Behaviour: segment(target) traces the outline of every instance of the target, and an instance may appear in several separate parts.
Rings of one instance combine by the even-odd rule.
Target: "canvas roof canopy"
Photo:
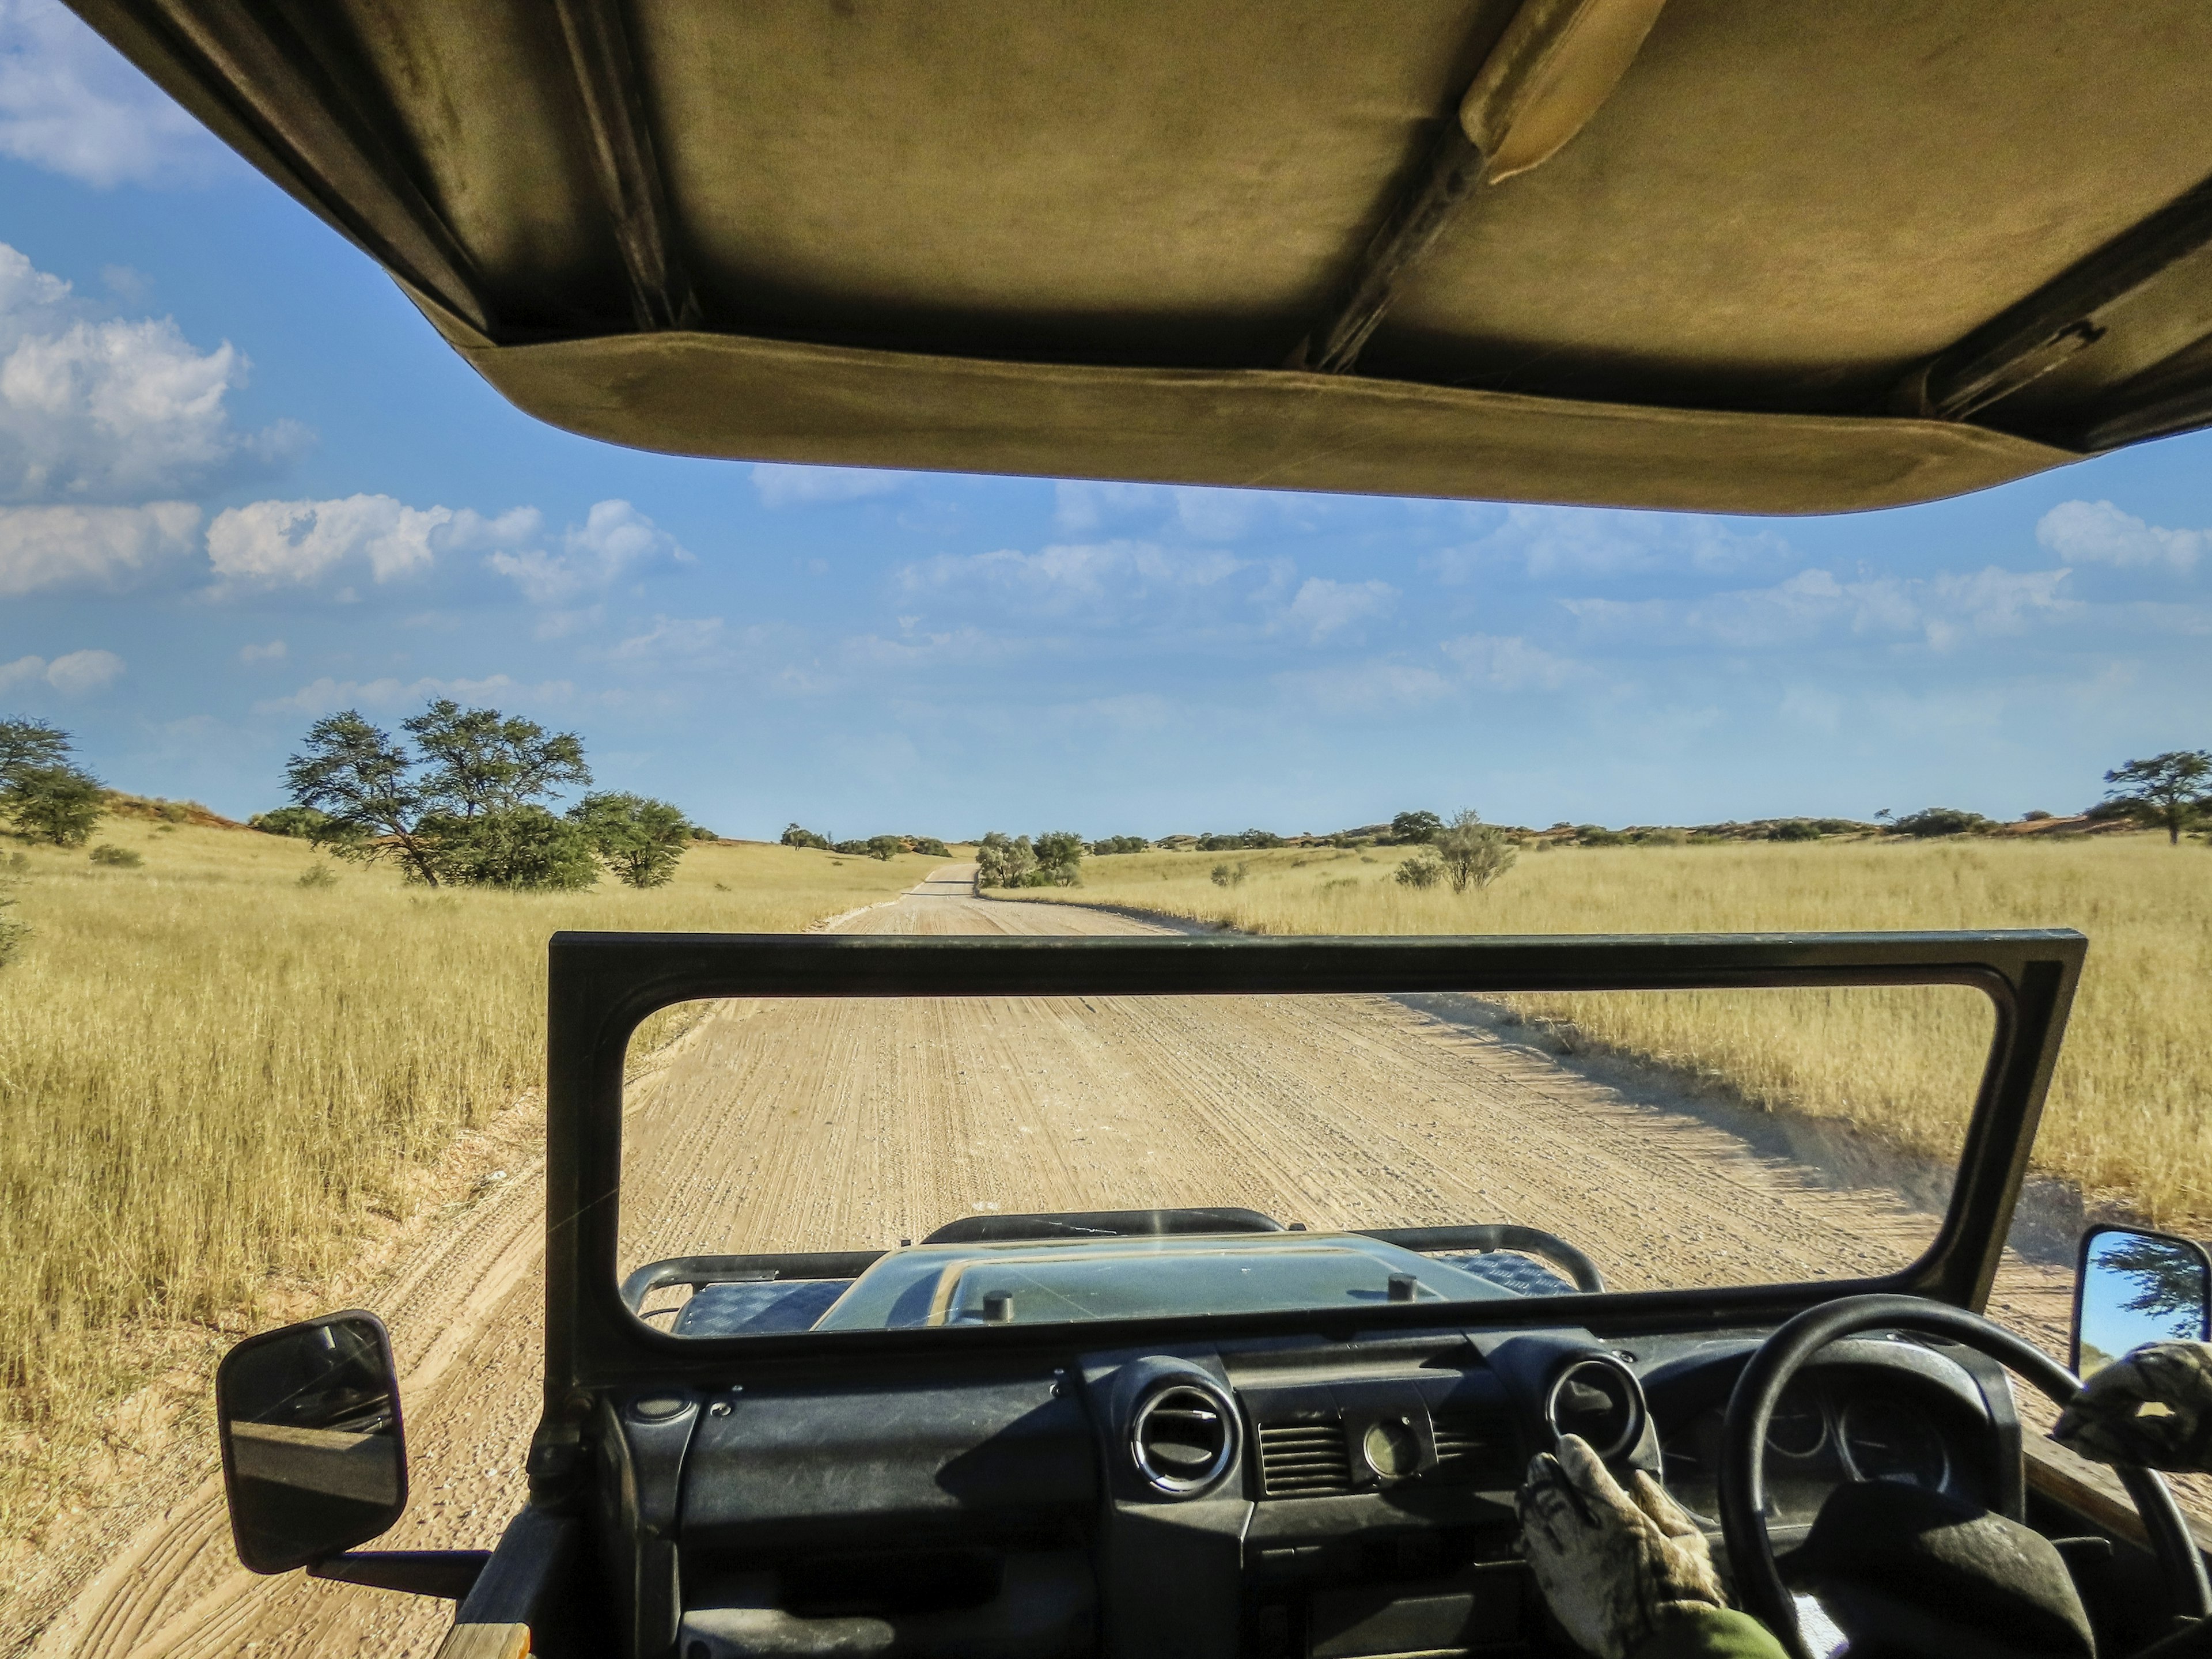
[[[525,411],[607,441],[689,454],[831,464],[1751,512],[1821,512],[1892,505],[1970,490],[2212,419],[2212,6],[2170,0],[70,0],[86,19],[247,159],[391,270],[454,348]]]

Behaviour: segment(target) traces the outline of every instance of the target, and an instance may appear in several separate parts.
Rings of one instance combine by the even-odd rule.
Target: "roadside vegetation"
[[[2036,1152],[2041,1169],[2154,1219],[2184,1226],[2212,1221],[2212,860],[2169,843],[2163,824],[2145,832],[2057,838],[1921,837],[1575,847],[1523,854],[1505,879],[1455,893],[1447,881],[1402,881],[1403,870],[1437,856],[1430,843],[1250,850],[1229,867],[1210,853],[1151,851],[1092,861],[1081,892],[1032,896],[1119,906],[1273,934],[1549,933],[2072,927],[2088,935],[2091,952]],[[1971,1102],[1960,1091],[1977,1073],[1990,1033],[1985,1005],[1968,993],[1778,993],[1771,1005],[1736,994],[1518,998],[1518,1010],[1555,1044],[1608,1048],[1712,1079],[1756,1103],[1840,1118],[1905,1147],[1947,1159],[1955,1155]]]
[[[9,1541],[31,1534],[99,1458],[103,1413],[167,1363],[157,1332],[241,1330],[261,1297],[307,1284],[349,1258],[373,1216],[404,1216],[424,1171],[461,1131],[481,1123],[543,1081],[544,940],[558,928],[787,931],[896,895],[942,861],[908,853],[882,860],[751,844],[696,843],[674,872],[640,890],[528,892],[408,883],[391,864],[339,865],[304,838],[204,827],[205,809],[112,798],[100,833],[121,856],[94,860],[82,847],[0,836],[0,1580]]]

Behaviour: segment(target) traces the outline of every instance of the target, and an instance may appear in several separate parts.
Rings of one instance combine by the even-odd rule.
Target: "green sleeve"
[[[1745,1613],[1695,1603],[1680,1603],[1662,1613],[1653,1634],[1632,1652],[1629,1659],[1788,1659],[1781,1644],[1759,1621]]]

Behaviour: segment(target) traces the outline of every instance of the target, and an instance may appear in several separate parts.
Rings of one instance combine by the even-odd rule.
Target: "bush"
[[[1036,857],[1027,836],[1011,839],[1002,832],[988,832],[978,844],[978,867],[977,884],[980,888],[1020,886],[1036,866]]]
[[[103,843],[92,848],[88,858],[94,865],[106,867],[125,868],[138,868],[144,863],[142,855],[136,851]]]
[[[860,849],[866,855],[887,862],[896,857],[906,849],[902,842],[898,836],[884,835],[872,837],[863,844]]]
[[[1482,890],[1511,867],[1517,857],[1517,851],[1498,828],[1483,823],[1474,809],[1462,809],[1435,840],[1436,854],[1455,893],[1462,893],[1471,885]],[[1432,885],[1432,878],[1409,882],[1413,885]],[[1430,854],[1421,854],[1408,862],[1417,863]],[[1400,878],[1406,879],[1402,866]]]
[[[1631,844],[1632,838],[1625,833],[1612,830],[1596,823],[1576,826],[1574,831],[1577,843],[1584,847],[1601,848],[1619,847]]]
[[[319,861],[302,872],[296,880],[296,885],[302,889],[312,890],[328,889],[338,884],[339,877],[329,864]]]
[[[313,807],[293,805],[250,817],[247,825],[249,829],[274,836],[313,840],[333,822],[328,815]]]
[[[1090,850],[1093,855],[1101,856],[1137,853],[1149,850],[1151,844],[1150,841],[1139,836],[1127,836],[1109,837],[1091,844]]]
[[[1399,884],[1413,889],[1425,890],[1435,888],[1445,877],[1445,867],[1443,861],[1434,852],[1425,850],[1401,863],[1395,873],[1395,879]]]
[[[1210,873],[1210,878],[1213,884],[1224,889],[1242,883],[1247,878],[1248,866],[1242,862],[1233,866],[1224,863],[1215,865]]]
[[[826,851],[834,850],[831,842],[825,836],[793,823],[789,824],[780,838],[781,845],[797,848],[810,848]]]
[[[2047,822],[2055,816],[2050,811],[2040,809],[2031,809],[2022,815],[2021,822],[2031,823]]]
[[[1984,833],[1994,825],[1991,820],[1978,813],[1961,809],[1931,807],[1897,818],[1890,827],[1891,832],[1917,838]]]
[[[1803,818],[1779,821],[1767,830],[1766,839],[1777,842],[1804,842],[1820,840],[1821,832],[1814,824]]]
[[[1030,878],[1030,884],[1070,887],[1080,884],[1079,866],[1086,848],[1080,836],[1071,831],[1040,833],[1034,844],[1036,868]]]
[[[915,836],[907,838],[913,852],[922,855],[941,858],[951,856],[950,848],[941,839],[929,836]]]

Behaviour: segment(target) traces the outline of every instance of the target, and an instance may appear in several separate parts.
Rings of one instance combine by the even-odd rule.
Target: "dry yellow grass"
[[[2090,939],[2088,963],[2036,1151],[2041,1169],[2154,1218],[2181,1223],[2212,1218],[2212,860],[2200,847],[2168,848],[2162,836],[2127,835],[2092,840],[1896,842],[1572,849],[1529,854],[1486,893],[1409,890],[1394,881],[1400,850],[1129,854],[1085,860],[1083,888],[1020,896],[1126,905],[1273,933],[1540,933],[2075,927]],[[1989,1031],[1985,1003],[1971,993],[1795,993],[1765,1004],[1746,994],[1527,999],[1536,1013],[1570,1018],[1595,1041],[1726,1079],[1754,1102],[1844,1118],[1914,1149],[1948,1156],[1955,1148]],[[1224,889],[1209,874],[1224,862],[1245,878]]]
[[[215,1322],[246,1305],[270,1282],[308,1280],[344,1257],[373,1213],[404,1207],[410,1176],[542,1076],[544,940],[562,927],[781,932],[895,895],[943,861],[915,855],[883,862],[763,846],[695,848],[672,886],[643,893],[613,885],[565,896],[427,892],[385,874],[343,866],[336,886],[301,888],[298,876],[323,860],[303,844],[252,834],[110,818],[94,838],[142,854],[143,868],[97,868],[83,853],[26,848],[11,890],[33,936],[0,975],[0,1538],[23,1531],[47,1501],[37,1473],[136,1377],[145,1359],[123,1336],[147,1322]],[[8,879],[15,844],[0,842],[0,879]]]

